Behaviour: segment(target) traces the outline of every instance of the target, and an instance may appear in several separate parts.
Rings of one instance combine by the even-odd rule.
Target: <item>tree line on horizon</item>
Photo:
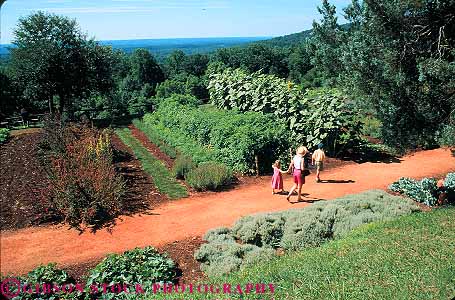
[[[455,85],[454,39],[455,35],[455,0],[443,1],[430,0],[364,1],[354,0],[342,11],[349,25],[339,25],[336,9],[328,0],[324,0],[318,9],[322,17],[321,21],[313,23],[313,30],[296,35],[252,43],[243,47],[222,48],[207,54],[186,54],[178,49],[159,62],[147,49],[136,49],[131,55],[99,44],[82,33],[76,21],[62,16],[40,12],[35,13],[20,20],[14,32],[15,36],[9,59],[0,66],[0,117],[17,113],[21,106],[37,112],[75,112],[87,109],[101,110],[96,117],[103,118],[118,115],[142,113],[162,99],[175,94],[190,94],[207,103],[209,99],[208,86],[210,74],[220,73],[227,68],[242,69],[249,73],[260,72],[277,76],[295,83],[302,90],[318,88],[335,88],[342,91],[354,104],[361,114],[372,115],[382,123],[380,135],[387,144],[411,147],[432,145],[437,132],[454,133]],[[107,106],[110,110],[102,111]]]

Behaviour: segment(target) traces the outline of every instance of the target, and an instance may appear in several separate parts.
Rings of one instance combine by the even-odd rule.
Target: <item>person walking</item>
[[[318,146],[318,149],[313,153],[312,158],[312,164],[315,165],[316,169],[316,182],[321,182],[320,176],[320,172],[323,171],[324,161],[326,157],[323,149],[323,145],[321,142]]]
[[[299,203],[302,199],[301,194],[302,196],[302,187],[305,182],[305,177],[303,173],[305,168],[304,163],[304,157],[308,151],[305,146],[301,146],[296,149],[296,154],[291,160],[288,172],[292,171],[293,176],[294,180],[294,184],[291,189],[286,199],[289,201],[292,194],[297,188],[298,197],[297,199]]]

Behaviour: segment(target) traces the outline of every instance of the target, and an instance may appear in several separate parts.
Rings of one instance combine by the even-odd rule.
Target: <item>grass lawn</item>
[[[166,194],[171,199],[176,199],[188,196],[187,189],[175,179],[171,173],[162,162],[152,155],[142,144],[142,143],[133,136],[128,128],[116,129],[116,133],[125,144],[133,150],[134,154],[140,161],[145,172],[147,172],[152,178],[154,184],[160,193]]]
[[[275,283],[275,294],[257,295],[253,294],[245,295],[212,295],[206,298],[269,299],[350,299],[382,299],[407,299],[442,299],[446,300],[455,297],[455,208],[444,208],[425,213],[416,213],[387,222],[373,223],[359,227],[343,239],[327,243],[320,247],[287,254],[270,261],[261,263],[227,277],[214,278],[210,282],[221,285],[226,282],[244,285],[248,283]],[[197,298],[198,294],[193,294],[190,298]]]

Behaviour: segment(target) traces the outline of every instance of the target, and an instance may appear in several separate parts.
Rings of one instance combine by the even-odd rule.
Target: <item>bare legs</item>
[[[296,200],[300,201],[302,200],[301,196],[302,194],[302,190],[303,184],[294,184],[290,190],[288,195],[286,199],[289,201],[290,199],[290,197],[297,188],[298,194],[298,199]]]

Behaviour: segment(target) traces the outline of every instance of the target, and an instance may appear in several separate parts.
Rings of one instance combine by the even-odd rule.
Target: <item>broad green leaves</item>
[[[353,112],[346,107],[346,99],[336,90],[313,90],[304,94],[291,83],[272,75],[263,74],[259,72],[250,74],[240,69],[231,69],[227,68],[224,72],[210,75],[209,89],[212,103],[222,109],[238,109],[242,111],[254,111],[274,114],[277,119],[285,122],[290,130],[290,136],[293,140],[292,144],[304,144],[310,147],[314,147],[322,141],[329,143],[329,149],[335,154],[337,146],[346,144],[357,137],[360,128],[354,118]]]

